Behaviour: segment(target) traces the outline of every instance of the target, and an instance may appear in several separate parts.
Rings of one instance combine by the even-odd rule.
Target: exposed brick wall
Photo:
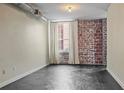
[[[98,19],[96,20],[78,20],[78,42],[79,58],[80,64],[106,64],[106,19]]]

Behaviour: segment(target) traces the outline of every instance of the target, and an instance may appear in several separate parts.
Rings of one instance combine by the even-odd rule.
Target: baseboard
[[[124,83],[122,83],[122,81],[117,77],[119,76],[117,76],[112,72],[113,71],[107,68],[107,70],[118,83],[124,90]]]
[[[39,70],[48,65],[47,63],[46,65],[45,65],[41,67],[36,68],[27,72],[22,74],[10,79],[5,81],[1,83],[0,84],[0,88],[1,88],[9,84],[22,78],[30,74]]]
[[[52,63],[49,65],[76,65],[89,66],[106,66],[106,64],[52,64]]]

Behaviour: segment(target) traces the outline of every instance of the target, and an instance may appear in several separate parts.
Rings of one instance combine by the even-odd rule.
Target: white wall
[[[107,68],[108,70],[123,88],[124,88],[124,4],[111,4],[108,10],[108,16],[107,21],[108,19],[107,23],[108,21],[107,25],[108,23],[107,28],[108,28],[107,33],[107,38],[108,36],[107,41]]]
[[[48,55],[48,51],[47,27],[47,22],[45,22],[39,21],[33,18],[26,15],[25,13],[18,10],[14,8],[4,4],[0,4],[0,83],[1,83],[8,80],[25,73],[34,69],[39,68],[47,64]]]

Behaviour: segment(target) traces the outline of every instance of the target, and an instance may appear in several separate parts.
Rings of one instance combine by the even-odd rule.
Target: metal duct
[[[29,4],[23,3],[17,3],[13,4],[25,11],[30,13],[36,17],[41,19],[45,21],[46,21],[48,20],[44,17],[39,9],[35,8]]]
[[[30,6],[28,4],[22,3],[18,3],[14,5],[16,5],[16,6],[28,12],[33,13],[34,9]]]

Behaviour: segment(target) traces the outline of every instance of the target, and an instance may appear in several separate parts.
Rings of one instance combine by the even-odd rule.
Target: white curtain
[[[74,48],[74,64],[80,64],[79,60],[79,56],[78,52],[79,54],[78,49],[78,21],[77,20],[73,22],[73,40],[74,44],[73,42],[74,46],[73,44]]]
[[[51,23],[50,28],[49,37],[50,35],[49,39],[50,43],[49,41],[49,47],[50,47],[49,49],[50,53],[49,51],[50,55],[50,63],[53,64],[60,64],[60,59],[61,61],[60,57],[59,48],[59,43],[57,39],[59,35],[58,36],[58,32],[57,34],[58,30],[61,30],[61,27],[59,27],[60,25],[58,24],[62,24],[66,23],[69,24],[69,57],[68,64],[79,64],[78,55],[78,34],[77,25],[77,21],[72,21],[74,22],[55,22]]]
[[[55,55],[55,50],[56,52],[55,47],[55,31],[56,29],[55,28],[57,24],[58,23],[50,23],[50,30],[49,35],[50,33],[49,38],[49,42],[50,40],[49,44],[49,48],[50,54],[49,53],[50,57],[50,63],[53,64],[57,64],[56,56]]]
[[[69,25],[70,23],[69,28],[70,32],[69,30],[70,34],[69,32],[69,64],[74,64],[74,37],[73,39],[74,35],[74,29],[73,31],[74,27],[73,29],[74,23],[75,22],[70,22]]]

